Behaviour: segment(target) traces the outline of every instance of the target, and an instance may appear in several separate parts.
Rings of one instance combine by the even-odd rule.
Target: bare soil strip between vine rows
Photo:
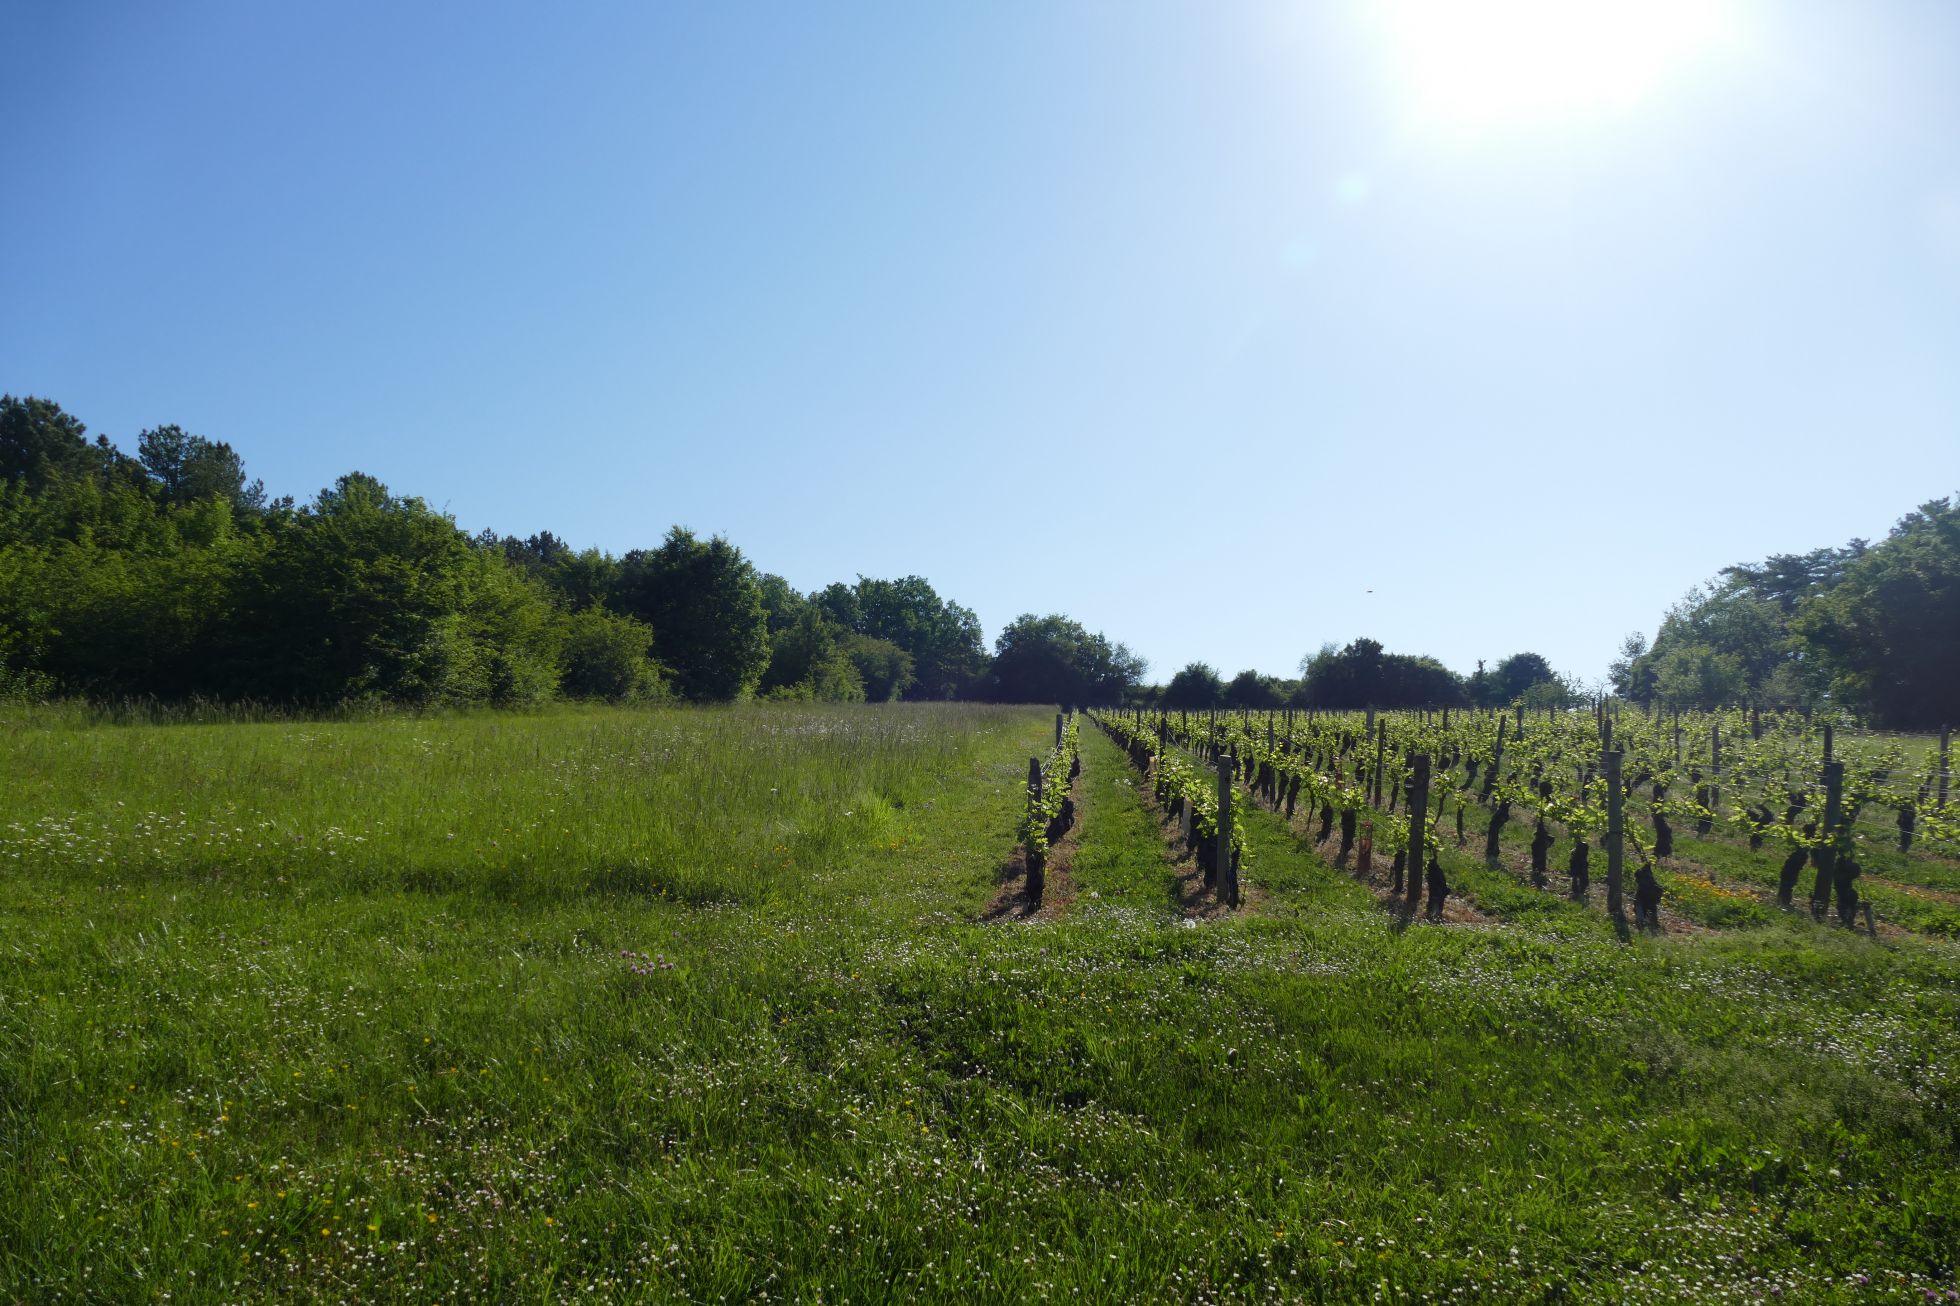
[[[1548,857],[1546,885],[1541,891],[1602,915],[1607,915],[1603,846],[1594,850],[1594,865],[1599,868],[1592,873],[1588,891],[1583,899],[1572,898],[1572,878],[1564,871],[1556,869]],[[1664,893],[1659,910],[1663,934],[1688,935],[1715,933],[1717,928],[1700,923],[1669,908]],[[1532,887],[1529,852],[1500,846],[1499,858],[1495,868],[1503,870],[1527,888]],[[1667,862],[1655,864],[1658,872],[1677,872],[1683,864],[1669,858]],[[1633,863],[1629,862],[1627,871],[1628,895],[1630,901]],[[1705,868],[1695,867],[1695,873],[1714,881]]]
[[[1344,875],[1371,890],[1382,908],[1392,914],[1418,919],[1421,911],[1410,913],[1406,898],[1393,890],[1392,858],[1372,858],[1369,872],[1364,876],[1357,866],[1342,865],[1338,858],[1329,859],[1321,850],[1321,843],[1314,838],[1314,825],[1318,818],[1312,813],[1299,813],[1290,821],[1282,810],[1273,810],[1255,802],[1251,804],[1281,823],[1298,841],[1302,852],[1333,872]],[[1442,913],[1443,923],[1484,927],[1503,925],[1501,918],[1485,912],[1464,889],[1452,885]]]
[[[1063,837],[1050,847],[1045,867],[1043,896],[1039,903],[1029,900],[1027,888],[1027,848],[1019,844],[996,875],[997,890],[995,898],[979,918],[983,923],[995,924],[1057,919],[1065,914],[1076,895],[1076,887],[1070,871],[1083,826],[1082,775],[1070,781],[1069,798],[1077,817]]]
[[[1166,858],[1179,877],[1176,904],[1181,915],[1189,919],[1204,920],[1262,912],[1269,898],[1267,890],[1253,879],[1248,878],[1242,865],[1240,885],[1241,905],[1235,910],[1221,902],[1215,890],[1205,885],[1203,872],[1194,854],[1177,852],[1177,843],[1183,838],[1179,826],[1157,800],[1154,788],[1141,781],[1133,787],[1139,800],[1156,821],[1164,844]]]
[[[1736,879],[1691,856],[1676,854],[1652,862],[1659,873],[1700,879],[1724,892],[1742,896],[1766,908],[1793,916],[1808,915],[1806,907],[1781,908],[1774,892],[1752,882]],[[1701,923],[1670,908],[1664,895],[1660,910],[1663,932],[1672,935],[1701,935],[1733,931],[1728,927]],[[1861,880],[1932,900],[1960,904],[1960,893],[1910,886],[1865,871]],[[1498,865],[1527,887],[1530,883],[1529,853],[1516,847],[1501,847]],[[1546,890],[1572,902],[1570,877],[1552,863],[1548,864]],[[1604,871],[1596,870],[1584,905],[1604,914]],[[1880,937],[1895,937],[1919,933],[1911,928],[1880,918],[1877,923]],[[1807,902],[1807,883],[1814,870],[1807,865],[1797,896]],[[1532,822],[1519,819],[1511,823],[1521,831],[1532,829]],[[1604,848],[1594,847],[1595,867],[1603,863]],[[1569,834],[1561,833],[1561,842],[1570,839]],[[1551,829],[1560,829],[1556,823],[1547,823]]]

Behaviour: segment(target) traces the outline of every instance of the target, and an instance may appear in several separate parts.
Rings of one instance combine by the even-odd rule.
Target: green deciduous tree
[[[1653,663],[1655,700],[1668,707],[1684,709],[1697,708],[1710,709],[1746,700],[1750,692],[1749,680],[1740,659],[1703,643],[1683,642],[1663,649]]]
[[[1530,706],[1542,706],[1552,703],[1562,704],[1568,695],[1564,683],[1545,658],[1536,653],[1524,652],[1505,657],[1485,678],[1483,695],[1479,697],[1473,691],[1473,701],[1480,706],[1506,706],[1522,700]]]
[[[264,555],[265,540],[234,531],[229,502],[210,500],[166,513],[133,547],[107,547],[89,536],[55,539],[41,545],[17,544],[0,551],[8,583],[0,587],[0,649],[12,666],[37,669],[66,691],[99,697],[154,696],[170,698],[223,692],[224,667],[214,656],[234,631],[236,589]]]
[[[267,504],[262,481],[247,481],[242,458],[225,442],[212,442],[172,424],[143,431],[138,438],[138,460],[154,481],[160,498],[167,504],[186,504],[221,496],[242,512],[258,512]]]
[[[1461,705],[1469,701],[1463,680],[1432,657],[1387,653],[1378,641],[1361,637],[1338,650],[1330,643],[1301,661],[1303,705],[1319,708],[1402,708],[1429,705]]]
[[[1293,686],[1278,678],[1248,669],[1240,672],[1225,686],[1224,699],[1226,706],[1254,710],[1269,710],[1284,705]]]
[[[805,603],[788,624],[771,635],[769,660],[758,688],[770,698],[824,701],[863,701],[866,695],[863,679],[841,644],[853,636],[830,623],[816,606]],[[776,602],[784,602],[779,592]]]
[[[653,631],[643,622],[593,605],[567,614],[559,654],[559,683],[562,694],[574,698],[625,701],[659,698],[665,690],[658,669],[649,656],[653,643]]]
[[[1903,517],[1887,538],[1844,565],[1838,583],[1804,601],[1795,626],[1837,698],[1863,707],[1881,723],[1896,728],[1932,729],[1960,721],[1960,496],[1931,501]]]
[[[970,609],[940,597],[925,579],[911,575],[893,581],[859,577],[854,587],[835,582],[811,598],[832,623],[855,634],[889,642],[905,652],[912,661],[912,679],[903,691],[906,698],[940,700],[960,696],[987,666],[978,618]]]
[[[1608,683],[1613,693],[1618,696],[1643,703],[1649,700],[1653,691],[1654,674],[1650,663],[1644,658],[1650,648],[1643,633],[1633,632],[1623,638],[1618,656],[1609,664]]]
[[[0,480],[20,481],[31,491],[38,491],[56,477],[81,470],[90,458],[85,426],[52,401],[29,396],[21,398],[0,395]]]
[[[891,701],[902,697],[915,681],[914,661],[911,655],[892,641],[846,632],[840,640],[840,648],[856,670],[862,682],[866,699],[875,702]]]
[[[1119,703],[1140,684],[1148,665],[1123,645],[1087,631],[1080,623],[1057,613],[1042,617],[1024,613],[1005,628],[996,642],[996,654],[988,674],[988,696],[997,701],[1090,705]]]
[[[745,697],[756,689],[769,661],[768,618],[756,572],[735,545],[719,535],[705,541],[676,525],[657,549],[631,552],[625,557],[613,600],[619,609],[648,623],[654,631],[656,653],[682,695],[700,701],[726,701]]]
[[[321,493],[281,531],[247,598],[248,620],[235,651],[237,684],[255,697],[325,703],[362,695],[420,701],[436,693],[440,676],[438,643],[451,638],[436,625],[463,607],[472,550],[460,530],[418,498],[394,496],[375,478],[352,472]]]
[[[1164,708],[1176,710],[1202,710],[1223,706],[1225,702],[1225,686],[1217,671],[1207,663],[1193,661],[1173,675],[1163,692],[1161,701]]]

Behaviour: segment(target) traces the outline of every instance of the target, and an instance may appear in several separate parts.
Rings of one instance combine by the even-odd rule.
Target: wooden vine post
[[[1374,766],[1372,789],[1372,804],[1378,807],[1381,805],[1383,796],[1383,773],[1386,738],[1386,719],[1382,718],[1376,723],[1377,751]]]
[[[1712,780],[1709,792],[1710,796],[1708,807],[1711,812],[1719,809],[1720,803],[1722,766],[1721,747],[1721,735],[1719,722],[1711,723],[1710,731]]]
[[[1481,797],[1488,800],[1493,792],[1503,762],[1506,730],[1510,718],[1500,715],[1497,720],[1497,729],[1494,752],[1485,776]]]
[[[1064,713],[1057,713],[1055,719],[1055,748],[1061,746],[1064,729]]]
[[[1034,902],[1039,903],[1045,890],[1045,853],[1030,846],[1027,850],[1027,897]],[[1030,757],[1028,788],[1033,803],[1038,807],[1044,796],[1044,782],[1039,758]]]
[[[1947,804],[1949,792],[1951,726],[1945,726],[1940,733],[1938,756],[1937,804],[1938,809],[1943,811]]]
[[[1826,793],[1825,813],[1820,833],[1821,840],[1812,855],[1816,873],[1811,896],[1812,915],[1821,920],[1829,911],[1838,859],[1840,852],[1838,845],[1842,818],[1842,797],[1844,765],[1841,761],[1830,760],[1828,752],[1823,768],[1823,782]],[[1826,725],[1826,738],[1828,742],[1831,728]]]
[[[1428,791],[1430,778],[1430,757],[1425,752],[1411,755],[1412,776],[1410,781],[1409,826],[1406,903],[1411,912],[1420,896],[1420,887],[1424,884],[1425,848]],[[1432,915],[1440,914],[1442,901],[1433,893],[1430,908]]]
[[[1221,758],[1218,764],[1218,803],[1216,860],[1219,901],[1236,910],[1240,899],[1237,869],[1232,856],[1234,762],[1228,758]]]
[[[1607,788],[1607,824],[1606,841],[1607,863],[1607,902],[1609,913],[1616,922],[1624,922],[1623,897],[1623,788],[1621,782],[1622,753],[1609,747],[1602,755],[1602,768]]]

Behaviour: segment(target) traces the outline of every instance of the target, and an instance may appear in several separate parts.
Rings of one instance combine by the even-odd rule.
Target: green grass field
[[[605,710],[314,723],[90,725],[59,711],[14,711],[0,736],[0,1301],[211,1301],[1804,1301],[1960,1300],[1960,946],[1935,937],[1871,940],[1780,913],[1743,914],[1738,927],[1621,943],[1599,913],[1465,867],[1491,925],[1402,926],[1270,813],[1248,811],[1250,907],[1225,920],[1188,914],[1162,832],[1120,751],[1085,726],[1077,837],[1050,880],[1064,908],[982,924],[1012,853],[1028,759],[1053,737],[1045,710],[895,707]]]

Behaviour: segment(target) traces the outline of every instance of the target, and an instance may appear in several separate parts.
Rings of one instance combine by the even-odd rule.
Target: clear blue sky
[[[1160,678],[1190,659],[1289,674],[1304,651],[1364,634],[1460,668],[1529,647],[1578,675],[1600,675],[1620,637],[1726,563],[1880,534],[1917,502],[1960,489],[1960,7],[1943,1],[1718,0],[1713,24],[1659,0],[1605,5],[1576,26],[1543,0],[1501,0],[1468,29],[1442,11],[1349,4],[1040,3],[967,5],[7,4],[0,8],[0,390],[49,396],[129,449],[141,428],[170,421],[237,446],[272,491],[305,498],[352,468],[444,507],[468,530],[550,531],[616,551],[656,542],[672,522],[723,534],[796,585],[919,572],[997,629],[1020,611],[1064,611],[1144,653]]]

